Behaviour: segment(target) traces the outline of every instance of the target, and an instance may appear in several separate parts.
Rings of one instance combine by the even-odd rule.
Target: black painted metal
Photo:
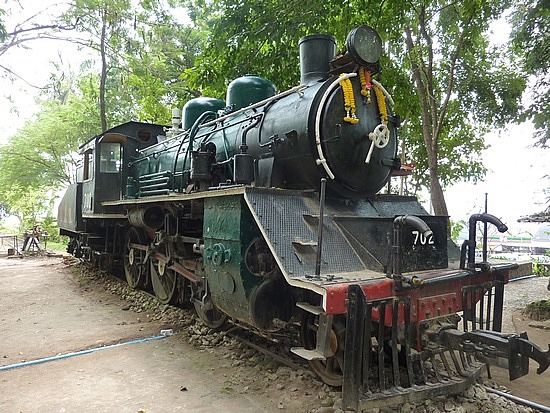
[[[233,176],[234,182],[241,184],[250,184],[254,179],[254,157],[248,154],[244,153],[234,154],[233,165]]]
[[[346,345],[345,349],[342,396],[344,405],[356,410],[358,405],[360,389],[368,393],[369,391],[368,375],[361,375],[362,371],[370,371],[370,345],[368,348],[367,354],[363,354],[364,343],[371,340],[370,332],[371,322],[370,317],[363,317],[365,313],[365,300],[361,297],[363,294],[362,289],[357,285],[350,285],[348,292],[348,310],[346,328]],[[369,310],[366,314],[370,314]],[[358,367],[362,365],[362,369]]]
[[[501,331],[502,327],[503,298],[504,292],[504,282],[497,280],[492,282],[468,286],[464,287],[462,292],[463,324],[464,331],[472,331],[478,329],[484,330]]]
[[[58,209],[57,224],[60,228],[60,235],[69,235],[73,232],[78,231],[83,231],[85,228],[84,222],[82,218],[82,183],[77,183],[69,186],[61,201]]]
[[[384,351],[384,327],[385,327],[383,322],[378,322],[378,334],[377,338],[378,354],[378,385],[381,392],[386,390],[385,362]],[[378,307],[380,320],[384,320],[386,312],[386,307],[385,303]],[[367,349],[364,348],[364,351],[370,351],[367,347]],[[363,372],[363,374],[369,374],[369,372]]]
[[[465,352],[468,360],[474,358],[487,364],[508,369],[510,381],[529,373],[529,359],[536,361],[539,365],[536,373],[540,374],[550,367],[550,350],[544,351],[536,345],[528,340],[526,333],[518,334],[506,334],[494,331],[480,330],[461,332],[455,329],[441,330],[437,341],[448,348]]]
[[[405,300],[404,312],[405,340],[404,344],[405,346],[405,354],[410,355],[411,343],[410,337],[408,333],[410,330],[410,318],[411,312],[410,307],[410,300]],[[406,364],[408,381],[408,385],[412,387],[415,385],[414,373],[413,368],[412,361],[411,357],[406,356]]]
[[[324,213],[326,197],[326,185],[327,181],[326,178],[322,178],[321,181],[320,193],[319,206],[319,222],[317,234],[317,247],[316,260],[315,274],[318,278],[321,273],[322,242],[323,238],[324,220]]]
[[[463,333],[452,331],[445,332],[446,337],[444,343],[456,349],[462,346],[465,350],[468,358],[475,357],[485,361],[490,364],[508,368],[511,381],[528,373],[529,369],[529,357],[540,363],[538,371],[539,375],[550,366],[550,351],[543,351],[528,340],[526,335],[501,334],[502,323],[504,288],[504,281],[498,279],[491,282],[463,287],[462,295],[463,313]],[[504,364],[499,362],[499,358],[507,360]]]
[[[504,295],[504,282],[498,281],[495,287],[494,301],[493,312],[494,310],[493,319],[493,324],[492,331],[502,331],[502,319],[503,315]]]
[[[337,277],[339,273],[362,272],[368,270],[377,271],[382,278],[391,260],[391,251],[394,216],[405,215],[407,210],[412,211],[430,226],[434,233],[435,245],[414,245],[414,237],[411,230],[403,230],[403,252],[402,271],[407,272],[447,267],[447,218],[428,216],[416,200],[408,197],[398,197],[377,196],[367,201],[350,202],[344,203],[331,197],[326,197],[323,231],[323,247],[321,259],[321,275],[332,275]],[[246,197],[260,226],[268,236],[273,253],[281,263],[288,277],[292,278],[316,276],[317,238],[319,223],[319,208],[318,195],[313,192],[278,190],[262,188],[246,188]]]
[[[496,226],[498,231],[502,233],[508,230],[507,226],[501,221],[496,217],[490,214],[486,213],[480,214],[473,214],[469,219],[469,227],[468,250],[468,268],[471,269],[475,268],[475,257],[476,235],[476,226],[477,222],[490,223]],[[486,256],[486,252],[484,252],[484,256]]]
[[[422,235],[427,243],[430,236],[433,236],[433,233],[427,224],[421,219],[413,215],[408,214],[406,215],[396,217],[393,222],[393,230],[394,238],[392,248],[392,267],[393,265],[392,273],[394,280],[401,284],[402,280],[402,272],[403,250],[402,241],[403,243],[403,232],[405,225],[419,232],[418,236]]]
[[[372,305],[369,305],[365,314],[365,319],[363,331],[363,345],[359,354],[363,354],[364,363],[362,364],[364,365],[363,372],[369,372],[372,364],[372,353],[369,348],[372,346],[371,329],[372,331]],[[368,394],[370,392],[369,383],[369,374],[364,374],[362,379],[363,385],[363,391]],[[363,353],[362,348],[368,348],[369,351],[366,351]],[[366,346],[365,343],[369,343]]]
[[[173,175],[171,171],[162,172],[145,175],[139,177],[138,184],[139,188],[137,192],[137,196],[140,197],[155,195],[167,194],[169,190],[173,189]]]
[[[326,79],[330,70],[330,62],[334,57],[336,50],[336,42],[333,36],[315,34],[303,37],[299,40],[300,58],[301,84],[308,84],[322,79]]]
[[[392,359],[393,379],[393,383],[395,387],[401,387],[400,373],[398,353],[398,346],[396,345],[398,342],[397,334],[398,318],[398,313],[399,301],[394,298],[392,308],[392,318],[391,341]]]

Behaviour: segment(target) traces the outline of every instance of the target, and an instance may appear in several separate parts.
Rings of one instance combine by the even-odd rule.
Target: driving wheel
[[[146,236],[142,231],[133,227],[128,230],[126,236],[124,254],[124,269],[127,282],[132,289],[143,288],[146,283],[148,274],[148,266],[145,261],[146,255],[146,251],[138,247],[141,246],[146,247]]]
[[[178,274],[173,270],[168,268],[168,264],[167,263],[156,258],[153,255],[150,266],[151,272],[151,284],[156,297],[162,304],[175,304],[178,300]],[[160,244],[158,252],[163,255],[169,260],[169,255],[165,244]]]

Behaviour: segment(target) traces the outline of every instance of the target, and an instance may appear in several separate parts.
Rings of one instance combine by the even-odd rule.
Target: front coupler
[[[549,350],[544,351],[536,345],[528,340],[527,333],[518,334],[506,334],[493,331],[479,330],[468,332],[461,332],[455,329],[448,329],[440,332],[439,336],[436,340],[442,345],[457,350],[463,350],[466,354],[471,355],[488,366],[495,366],[508,369],[509,373],[509,379],[514,380],[529,373],[529,358],[535,360],[539,365],[537,370],[537,374],[543,373],[550,365],[550,344]]]

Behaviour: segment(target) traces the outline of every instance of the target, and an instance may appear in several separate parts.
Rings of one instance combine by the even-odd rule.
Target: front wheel
[[[343,379],[344,359],[345,331],[345,319],[341,316],[335,316],[330,333],[329,354],[326,360],[312,360],[308,361],[312,369],[326,384],[336,387],[342,386]],[[302,345],[305,349],[312,350],[316,348],[317,334],[319,327],[319,317],[313,314],[305,312],[301,322],[301,332],[300,336]]]
[[[227,319],[227,315],[219,310],[212,302],[209,296],[207,296],[201,301],[195,300],[194,305],[196,312],[199,317],[204,324],[213,329],[219,329],[226,323]]]

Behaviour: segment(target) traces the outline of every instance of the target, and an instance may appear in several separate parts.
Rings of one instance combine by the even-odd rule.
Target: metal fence
[[[18,235],[8,234],[0,234],[0,254],[5,255],[3,254],[12,255],[17,255],[21,254],[22,239]]]

